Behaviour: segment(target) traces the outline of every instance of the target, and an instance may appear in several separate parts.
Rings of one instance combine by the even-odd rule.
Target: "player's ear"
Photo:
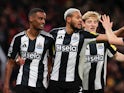
[[[33,16],[30,16],[29,18],[29,22],[32,22],[33,20]]]
[[[67,22],[71,22],[71,17],[69,15],[66,19]]]

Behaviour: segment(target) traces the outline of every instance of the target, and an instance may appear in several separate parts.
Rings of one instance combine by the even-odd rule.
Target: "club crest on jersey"
[[[103,44],[97,44],[99,49],[103,49]]]
[[[79,34],[75,33],[74,33],[72,37],[72,40],[77,41],[79,40]]]
[[[41,49],[42,49],[42,45],[40,44],[41,43],[37,44],[36,48]]]
[[[72,38],[72,39],[77,41],[79,37],[76,35]]]

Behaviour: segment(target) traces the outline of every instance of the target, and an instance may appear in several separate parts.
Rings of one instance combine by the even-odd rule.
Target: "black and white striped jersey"
[[[80,56],[79,55],[82,48],[82,46],[84,46],[85,41],[88,42],[92,41],[96,41],[96,36],[98,35],[94,35],[86,31],[76,31],[72,34],[67,34],[65,30],[65,28],[59,28],[57,29],[53,29],[51,32],[51,33],[53,36],[55,40],[55,58],[53,68],[51,75],[51,80],[63,82],[69,82],[78,81],[80,80],[78,72],[78,68],[79,60]]]
[[[87,45],[86,49],[84,54],[80,54],[83,56],[85,55],[85,57],[80,59],[79,68],[79,74],[82,80],[82,82],[84,90],[93,90],[104,89],[104,87],[106,84],[106,78],[107,62],[107,56],[112,57],[113,57],[116,52],[116,47],[112,45],[111,45],[107,42],[103,42],[105,43],[91,43]]]
[[[14,59],[15,59],[17,55],[19,55],[23,58],[25,59],[25,64],[20,66],[19,72],[17,77],[17,81],[16,84],[18,85],[22,84],[20,85],[35,87],[40,87],[44,85],[46,88],[47,84],[47,76],[48,72],[47,65],[47,60],[48,54],[51,55],[52,55],[52,50],[51,50],[53,42],[53,38],[52,35],[49,34],[44,31],[41,31],[39,35],[38,35],[36,39],[32,40],[28,37],[25,31],[24,31],[22,32],[21,32],[14,37],[11,43],[8,53],[8,57]]]

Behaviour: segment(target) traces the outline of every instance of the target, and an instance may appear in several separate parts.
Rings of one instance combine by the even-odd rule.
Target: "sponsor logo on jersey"
[[[23,58],[31,59],[31,60],[35,59],[39,59],[40,61],[41,57],[41,54],[39,54],[35,52],[30,52],[22,51],[21,54]]]
[[[72,38],[73,41],[78,41],[79,39],[79,35],[78,34],[74,34],[74,36]]]
[[[79,86],[79,92],[77,93],[83,93],[83,89],[82,86]]]
[[[58,45],[60,44],[56,45],[56,51],[59,52],[77,52],[78,51],[78,47],[77,46],[67,45]]]
[[[96,44],[98,45],[98,49],[103,49],[104,48],[103,44]]]
[[[89,55],[86,55],[86,62],[92,62],[90,63],[102,61],[104,60],[104,56],[102,55],[91,55],[93,56]]]

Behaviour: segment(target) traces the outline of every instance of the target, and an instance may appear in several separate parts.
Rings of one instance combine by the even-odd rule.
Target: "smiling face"
[[[38,30],[43,30],[44,28],[46,17],[46,13],[42,12],[36,12],[36,13],[29,17],[29,21],[32,28]]]
[[[96,31],[98,27],[99,22],[97,18],[95,17],[90,17],[84,21],[83,22],[83,26],[86,31],[92,32],[96,32]]]

